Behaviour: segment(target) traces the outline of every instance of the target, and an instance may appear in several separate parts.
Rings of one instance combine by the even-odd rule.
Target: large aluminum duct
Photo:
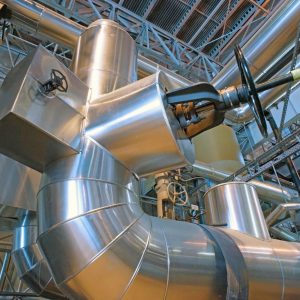
[[[274,68],[285,55],[292,48],[298,24],[298,18],[300,11],[300,2],[297,0],[290,1],[283,1],[282,5],[271,15],[267,21],[253,37],[247,42],[243,48],[244,53],[248,60],[255,79],[258,80],[264,76],[269,70]],[[74,48],[80,35],[86,28],[30,0],[0,0],[0,1],[8,6],[13,12],[13,17],[15,21],[20,21],[28,26],[35,28],[37,33],[44,35],[57,42],[68,46]],[[233,57],[219,74],[213,79],[212,84],[218,89],[222,89],[227,86],[238,83],[240,77],[235,59]],[[230,112],[226,113],[226,120],[235,123],[247,122],[253,120],[253,116],[249,105],[245,105]],[[147,74],[154,73],[164,68],[144,57],[139,54],[138,61],[138,66],[141,71],[143,77]],[[172,81],[176,80],[175,88],[182,86],[193,84],[181,76],[169,71],[165,74]],[[261,97],[263,107],[269,106],[271,97],[278,99],[282,90],[276,90],[271,94],[267,93]]]
[[[206,224],[214,226],[220,226],[240,231],[260,239],[269,240],[270,236],[257,194],[254,186],[248,183],[242,182],[229,182],[214,186],[207,191],[204,196],[205,210],[206,212],[204,216]]]
[[[85,29],[85,27],[80,25],[61,15],[33,1],[29,0],[1,0],[0,2],[7,5],[7,6],[12,12],[12,17],[14,22],[17,22],[23,26],[28,26],[33,29],[34,29],[36,34],[40,34],[52,39],[57,42],[68,47],[74,48],[76,46],[78,39],[80,35]]]
[[[74,22],[67,18],[31,0],[0,0],[0,3],[6,4],[8,8],[12,10],[12,21],[34,29],[37,34],[48,37],[48,38],[68,47],[75,49],[80,36],[86,29],[86,27]],[[166,71],[166,74],[174,85],[174,89],[186,85],[192,84],[192,82],[175,73],[170,71],[163,67],[140,55],[139,54],[137,62],[140,72],[140,76],[144,77],[157,72],[159,70]]]
[[[136,50],[135,41],[129,37],[127,32],[111,20],[99,20],[94,22],[80,35],[70,69],[85,83],[91,88],[91,94],[90,101],[101,95],[129,84],[137,80]]]
[[[248,61],[255,81],[259,81],[269,69],[273,68],[288,51],[293,47],[299,22],[300,8],[300,2],[297,0],[292,0],[290,1],[283,1],[282,5],[273,13],[267,21],[244,46],[243,49],[244,54]],[[236,84],[240,83],[240,75],[235,58],[233,57],[229,62],[211,82],[217,89],[219,89]],[[251,110],[248,104],[245,105],[232,111],[226,113],[226,120],[233,122],[243,122],[252,120]],[[264,108],[269,105],[270,99],[268,96],[261,95],[261,101]],[[279,98],[277,92],[275,98]],[[247,118],[243,116],[247,114]],[[273,92],[272,96],[275,96]]]
[[[138,182],[128,169],[118,162],[112,156],[93,141],[87,138],[81,154],[57,161],[49,165],[43,177],[43,184],[38,196],[40,233],[38,240],[59,288],[71,299],[81,299],[98,300],[100,295],[104,299],[189,299],[201,296],[202,299],[230,299],[294,299],[299,296],[299,257],[300,245],[269,240],[265,241],[231,231],[224,233],[216,228],[219,238],[212,238],[213,231],[209,227],[203,228],[193,224],[155,218],[144,214],[138,203]],[[228,272],[232,267],[239,272],[247,275],[246,281],[242,276],[235,279],[240,291],[236,292],[231,281],[234,274]],[[230,260],[221,249],[228,247],[228,242],[235,262],[234,266],[230,264]],[[233,241],[231,235],[239,237]],[[241,289],[246,297],[240,295]]]
[[[110,20],[98,20],[90,25],[80,38],[73,64],[74,73],[91,88],[91,93],[86,125],[86,133],[96,141],[110,151],[115,157],[121,161],[134,172],[140,175],[145,175],[171,168],[175,169],[194,161],[193,145],[181,128],[171,109],[167,107],[165,91],[171,89],[169,80],[160,72],[130,84],[136,77],[136,50],[134,41],[127,32],[116,23]]]
[[[139,188],[136,176],[93,139],[86,135],[82,139],[82,148],[80,153],[55,160],[47,164],[38,196],[39,218],[39,232],[38,243],[60,290],[72,299],[115,299],[183,299],[198,298],[200,294],[202,299],[295,299],[300,293],[300,287],[298,283],[300,277],[299,258],[300,245],[261,240],[242,234],[237,237],[238,233],[167,220],[161,220],[144,214],[138,202]],[[127,124],[134,126],[135,120],[133,117],[132,124]],[[152,159],[157,158],[154,151]],[[148,110],[156,109],[155,105]],[[266,277],[265,269],[269,271]]]
[[[298,196],[297,192],[291,189],[285,188],[287,187],[282,187],[277,184],[264,182],[254,179],[249,182],[256,188],[260,200],[264,201],[271,202],[277,205],[281,203],[290,202],[296,197]],[[205,178],[209,179],[218,183],[224,181],[227,177],[231,175],[230,173],[217,169],[207,164],[197,161],[193,165],[193,174],[197,176],[201,176]],[[238,180],[240,178],[235,178]]]
[[[38,233],[37,226],[36,214],[28,211],[21,219],[19,225],[14,232],[14,240],[12,252],[12,256],[19,278],[34,292],[39,296],[51,299],[66,299],[58,289],[55,284],[46,261],[43,257],[37,244],[36,241]]]
[[[0,198],[0,204],[7,207],[23,209],[27,210],[36,211],[37,207],[36,199],[36,195],[38,191],[41,178],[41,174],[34,170],[12,159],[0,154],[0,185],[1,189]],[[9,213],[5,215],[9,218]]]
[[[165,91],[169,90],[168,81],[162,72],[159,72],[110,93],[106,94],[91,102],[89,106],[86,134],[110,151],[114,156],[122,162],[132,171],[142,176],[146,176],[158,172],[166,170],[179,168],[194,162],[194,147],[191,141],[187,137],[166,100]]]

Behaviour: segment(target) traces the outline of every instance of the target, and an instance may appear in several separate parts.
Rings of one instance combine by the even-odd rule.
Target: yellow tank
[[[243,166],[244,162],[236,136],[232,128],[228,126],[224,125],[220,125],[216,127],[204,132],[192,139],[193,144],[194,142],[195,148],[196,160],[206,163],[214,167],[214,168],[229,172],[233,172],[237,170]]]

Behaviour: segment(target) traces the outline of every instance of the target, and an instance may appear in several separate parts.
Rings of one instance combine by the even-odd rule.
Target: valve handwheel
[[[255,118],[257,124],[261,133],[265,137],[267,137],[267,126],[266,121],[259,97],[256,88],[253,78],[246,60],[240,47],[237,45],[234,50],[238,66],[241,76],[242,84],[246,86],[249,92],[249,96],[247,101],[252,111]]]
[[[67,92],[68,88],[68,83],[64,74],[58,70],[56,69],[52,69],[51,74],[51,80],[56,83],[56,89],[61,92]]]

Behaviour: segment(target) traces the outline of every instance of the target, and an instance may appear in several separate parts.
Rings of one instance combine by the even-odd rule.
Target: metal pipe
[[[216,185],[208,190],[203,197],[205,205],[205,224],[216,226],[220,226],[240,231],[260,239],[266,240],[270,240],[270,236],[268,230],[255,187],[251,184],[244,182],[238,182],[234,181]]]
[[[298,236],[294,233],[283,228],[274,227],[270,227],[272,228],[269,228],[269,232],[275,237],[282,240],[292,242],[298,242],[299,240]]]
[[[274,73],[274,65],[280,66],[280,62],[292,48],[293,40],[296,33],[298,21],[298,15],[300,11],[300,2],[296,0],[291,1],[283,1],[283,4],[270,16],[268,20],[252,38],[247,42],[243,48],[244,53],[252,67],[252,72],[256,80],[263,78],[271,68]],[[1,0],[0,2],[4,3],[14,12],[14,18],[25,23],[31,27],[35,28],[36,32],[46,36],[57,42],[68,46],[74,48],[77,42],[78,38],[86,28],[30,0]],[[240,77],[236,63],[233,57],[219,74],[213,79],[212,84],[218,89],[238,83]],[[249,105],[246,104],[230,112],[226,113],[226,121],[233,123],[243,123],[253,120],[253,116]],[[163,69],[165,72],[165,68],[140,55],[139,54],[138,62],[139,73],[141,77],[157,72],[157,69]],[[262,92],[261,99],[263,108],[267,108],[275,102],[280,99],[285,89],[285,85],[263,93]],[[174,88],[191,85],[193,83],[174,72],[168,71],[165,73],[171,82],[176,82]],[[287,73],[284,69],[279,74]]]
[[[14,239],[12,253],[11,253],[17,272],[19,278],[26,283],[27,286],[34,291],[37,295],[51,299],[66,299],[58,289],[55,284],[45,259],[44,259],[40,250],[36,242],[37,236],[37,226],[35,212],[28,212],[21,218],[19,226],[14,230]]]
[[[222,298],[249,299],[277,299],[282,298],[291,299],[300,293],[299,279],[300,271],[298,267],[300,246],[296,244],[273,241],[266,242],[238,232],[200,227],[194,224],[158,219],[145,215],[141,209],[138,200],[139,188],[136,176],[117,160],[106,150],[88,136],[83,136],[81,153],[50,162],[46,168],[38,195],[39,209],[39,235],[38,242],[60,289],[71,299],[81,299],[98,300],[100,294],[103,299],[183,299],[187,298],[218,299]],[[225,255],[224,244],[235,254]],[[262,270],[269,270],[267,278]],[[127,144],[122,144],[122,149],[126,150]],[[157,159],[154,153],[150,160]],[[145,162],[141,158],[140,165]],[[246,275],[240,278],[238,274]],[[130,141],[134,145],[136,140]]]
[[[226,274],[224,258],[218,251],[224,247],[221,240],[213,241],[207,231],[194,224],[156,218],[145,215],[138,204],[138,189],[136,177],[131,175],[129,170],[118,162],[106,151],[90,139],[86,139],[84,148],[81,154],[54,162],[48,166],[43,179],[43,184],[38,196],[39,206],[40,235],[38,239],[59,288],[71,299],[99,299],[99,295],[106,299],[165,299],[166,295],[170,299],[183,299],[201,294],[202,299],[223,299],[232,288]],[[242,233],[234,243],[244,258],[247,267],[240,270],[248,274],[247,280],[249,299],[254,299],[258,296],[262,299],[277,299],[281,294],[284,286],[284,296],[288,298],[300,294],[300,288],[296,280],[300,275],[296,274],[291,278],[288,272],[298,263],[300,246],[261,240]],[[289,261],[283,274],[280,265],[289,253]],[[267,279],[261,272],[266,268],[271,271]],[[282,285],[282,276],[285,276],[286,284]],[[237,278],[238,284],[242,284],[241,279]],[[225,236],[220,232],[224,239],[232,237]],[[237,263],[236,268],[243,268]]]
[[[246,104],[238,108],[226,113],[226,117],[225,121],[230,124],[243,123],[251,122],[253,119],[253,114],[248,104]],[[276,103],[282,99],[286,92],[287,85],[286,84],[261,93],[259,95],[261,101],[262,107],[265,110],[269,108]],[[286,64],[286,66],[276,73],[275,76],[280,76],[278,75],[286,74],[290,72],[290,66]],[[292,85],[292,90],[298,87],[300,83],[295,81]],[[296,64],[296,68],[300,68],[300,61]]]
[[[31,0],[0,0],[1,3],[6,4],[8,8],[12,10],[12,21],[20,23],[35,30],[35,33],[45,36],[54,41],[70,48],[75,49],[80,35],[88,28],[86,27],[74,22],[67,18]],[[155,63],[139,54],[137,62],[139,69],[139,76],[144,77],[155,73],[159,70],[163,70],[170,79],[170,80],[174,85],[174,89],[183,86],[192,84],[192,82],[160,65]]]
[[[266,221],[268,228],[275,224],[282,214],[288,211],[293,210],[299,210],[300,208],[300,204],[298,203],[282,203],[284,204],[280,204],[275,210],[270,213],[266,219]]]
[[[273,13],[265,23],[245,45],[243,51],[250,65],[255,81],[259,81],[269,69],[274,68],[285,55],[293,46],[299,21],[300,7],[300,2],[297,0],[291,1],[283,1],[282,5]],[[235,58],[232,58],[229,62],[211,82],[218,90],[228,86],[240,83],[240,76]],[[251,121],[253,118],[249,105],[245,105],[230,112],[226,113],[226,120],[235,123],[241,123]],[[272,101],[268,92],[261,94],[261,100],[263,108],[267,108],[270,104],[270,102],[276,100],[283,87],[272,90],[273,97]]]
[[[130,37],[128,33],[116,23],[110,20],[102,19],[94,22],[83,32],[79,38],[70,69],[91,89],[90,102],[92,102],[100,95],[105,94],[134,82],[137,78],[136,61],[136,48],[134,40]],[[103,60],[98,58],[103,56]]]
[[[85,29],[85,27],[80,25],[61,15],[35,2],[30,0],[26,1],[22,0],[1,0],[2,3],[7,5],[8,8],[12,11],[12,15],[13,21],[18,22],[23,26],[26,26],[34,29],[36,34],[43,35],[59,43],[68,47],[74,48],[77,43],[78,39],[80,35]]]
[[[263,182],[254,179],[249,182],[255,187],[258,194],[260,200],[264,201],[271,202],[277,205],[284,202],[290,202],[297,195],[293,190],[281,187],[280,185]],[[218,170],[207,164],[196,161],[193,165],[193,174],[197,176],[202,176],[218,183],[221,182],[232,174],[219,170]],[[235,180],[239,180],[238,176]]]

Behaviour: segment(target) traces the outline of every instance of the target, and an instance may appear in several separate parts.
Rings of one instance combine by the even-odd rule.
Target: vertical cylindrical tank
[[[226,171],[231,173],[237,170],[243,166],[244,162],[236,136],[232,128],[223,124],[197,135],[192,141],[195,146],[195,154],[196,160],[202,162],[206,163],[219,170]]]
[[[107,93],[131,83],[137,79],[137,54],[135,42],[126,31],[116,23],[110,20],[104,19],[96,21],[89,25],[88,29],[82,33],[78,41],[71,68],[76,75],[91,88],[91,100],[95,99],[99,95]]]
[[[251,184],[243,182],[230,182],[223,184],[217,185],[210,189],[204,196],[205,207],[206,211],[205,218],[206,224],[214,226],[220,226],[236,230],[264,240],[270,239],[270,237],[255,188]]]

